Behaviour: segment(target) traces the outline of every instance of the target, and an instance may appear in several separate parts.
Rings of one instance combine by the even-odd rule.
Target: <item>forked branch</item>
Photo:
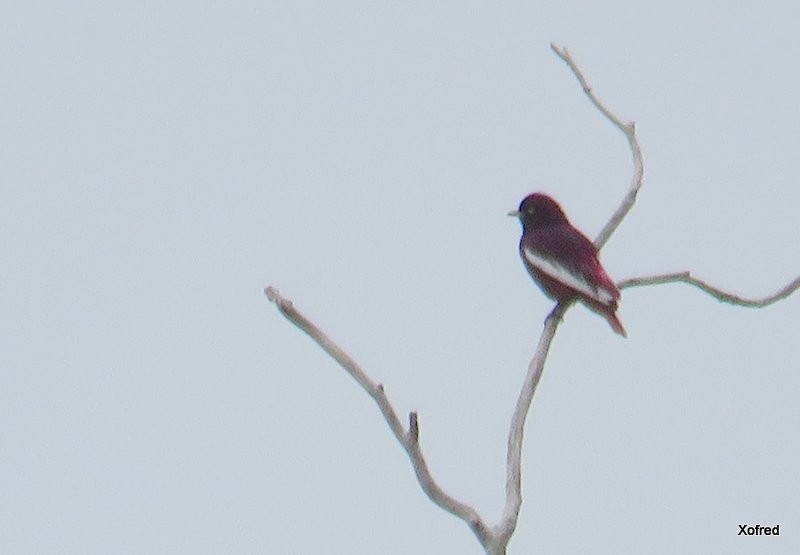
[[[397,440],[408,455],[422,489],[435,504],[466,522],[489,555],[504,555],[509,541],[516,528],[522,501],[521,482],[522,450],[525,422],[554,336],[561,319],[572,303],[558,303],[548,317],[523,383],[510,425],[507,450],[506,498],[503,513],[498,524],[490,529],[474,508],[445,493],[431,475],[419,444],[419,422],[416,412],[410,412],[408,430],[403,426],[381,385],[374,382],[357,363],[312,322],[296,309],[291,301],[281,296],[276,289],[267,286],[265,293],[287,319],[308,335],[348,372],[375,401]],[[599,249],[605,244],[634,205],[644,174],[642,154],[633,122],[625,122],[611,112],[598,98],[569,52],[564,48],[551,44],[552,50],[568,65],[594,106],[616,127],[626,136],[632,155],[633,173],[629,187],[619,206],[595,239],[594,244]],[[629,279],[618,284],[620,289],[640,286],[679,282],[691,284],[721,301],[748,307],[763,307],[785,298],[800,288],[800,276],[773,295],[760,299],[749,299],[728,293],[691,276],[688,272],[677,273]]]
[[[409,413],[409,426],[407,431],[403,426],[385,392],[382,384],[375,383],[351,357],[318,327],[293,306],[293,302],[283,297],[274,287],[267,287],[264,292],[268,299],[275,304],[281,313],[292,323],[308,335],[350,375],[373,398],[397,440],[406,452],[411,462],[421,487],[430,499],[438,506],[465,521],[477,536],[482,545],[487,546],[489,541],[489,530],[474,508],[455,499],[443,491],[431,475],[419,444],[419,426],[417,412]]]
[[[307,334],[347,371],[375,401],[396,438],[409,456],[421,487],[434,503],[468,523],[488,555],[505,555],[509,540],[515,531],[522,502],[521,483],[521,460],[525,421],[537,386],[541,377],[552,340],[563,315],[572,303],[558,303],[548,317],[533,358],[530,363],[512,418],[508,441],[506,489],[506,500],[503,513],[498,524],[490,530],[474,508],[447,495],[431,476],[419,445],[418,436],[419,432],[417,414],[412,412],[409,416],[409,429],[405,430],[384,391],[383,386],[372,381],[355,361],[272,287],[266,287],[265,293],[287,319]],[[632,207],[642,183],[643,165],[641,152],[633,123],[624,123],[599,101],[579,68],[566,49],[551,45],[554,52],[566,62],[593,103],[605,117],[625,134],[632,152],[634,171],[630,187],[618,208],[595,240],[595,245],[599,248],[606,242]]]
[[[558,303],[546,320],[545,326],[533,357],[529,364],[527,373],[513,414],[509,433],[507,453],[506,497],[504,511],[500,522],[494,529],[499,541],[506,545],[515,531],[522,501],[521,484],[521,461],[525,422],[536,389],[541,377],[552,340],[562,317],[572,304]],[[594,244],[599,250],[608,240],[634,205],[638,192],[641,188],[644,172],[643,159],[634,122],[625,122],[613,113],[599,98],[594,92],[585,76],[567,49],[551,43],[551,48],[568,66],[578,80],[583,90],[593,104],[606,118],[625,135],[631,151],[633,166],[633,172],[630,185],[619,206],[595,239]]]

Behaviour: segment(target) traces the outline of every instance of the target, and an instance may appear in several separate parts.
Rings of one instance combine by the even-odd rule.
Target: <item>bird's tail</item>
[[[609,324],[614,331],[618,334],[626,338],[628,337],[625,329],[621,322],[618,318],[615,313],[606,313],[605,316]]]

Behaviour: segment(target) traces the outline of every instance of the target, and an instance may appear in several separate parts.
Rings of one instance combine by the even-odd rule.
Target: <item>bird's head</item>
[[[507,215],[519,218],[524,228],[542,228],[561,224],[568,223],[568,219],[559,205],[556,201],[547,195],[542,193],[534,193],[525,197],[520,204],[518,210],[511,211]]]

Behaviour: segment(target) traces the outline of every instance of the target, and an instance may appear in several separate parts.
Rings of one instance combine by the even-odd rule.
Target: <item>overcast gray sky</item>
[[[686,269],[737,294],[764,296],[800,274],[796,161],[800,136],[798,3],[721,4],[717,2],[271,2],[5,2],[0,27],[0,432],[0,553],[272,553],[333,554],[482,553],[467,526],[430,504],[372,401],[306,337],[289,325],[263,297],[262,286],[275,285],[352,353],[387,390],[398,411],[419,410],[423,448],[439,484],[495,522],[502,509],[506,436],[514,402],[550,303],[530,281],[517,256],[519,224],[504,215],[527,193],[540,189],[557,197],[577,226],[594,236],[628,187],[632,168],[625,138],[595,111],[564,64],[548,49],[551,41],[569,47],[599,94],[620,117],[637,121],[647,171],[639,202],[601,254],[608,272],[617,279]],[[524,452],[524,506],[509,553],[797,553],[800,547],[799,295],[761,311],[725,306],[687,286],[672,285],[624,291],[619,314],[631,337],[624,341],[582,306],[571,310],[559,330],[528,420]],[[737,538],[741,523],[780,525],[780,537]]]

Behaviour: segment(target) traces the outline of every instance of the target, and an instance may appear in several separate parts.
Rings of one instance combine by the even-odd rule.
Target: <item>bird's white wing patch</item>
[[[563,266],[550,259],[546,258],[527,248],[523,249],[526,260],[539,271],[571,288],[604,305],[610,306],[614,300],[614,296],[612,292],[605,288],[601,287],[595,288],[581,276],[573,273]]]

